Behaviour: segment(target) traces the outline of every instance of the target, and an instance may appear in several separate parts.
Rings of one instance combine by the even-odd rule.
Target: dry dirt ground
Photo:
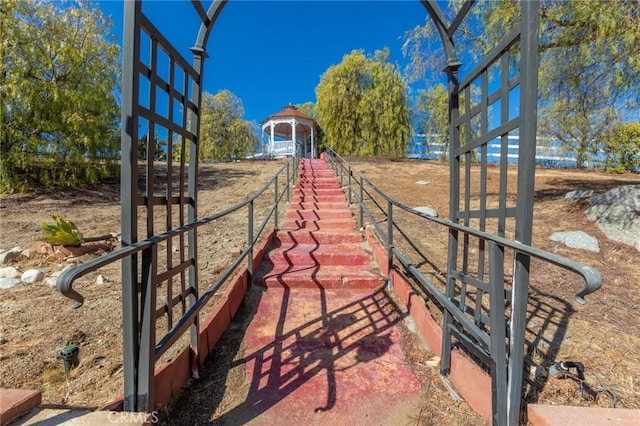
[[[562,270],[533,261],[530,295],[527,362],[529,372],[525,400],[561,404],[611,406],[640,409],[640,365],[637,358],[640,348],[640,253],[633,247],[610,240],[584,214],[584,206],[568,205],[564,199],[564,193],[576,189],[592,189],[599,194],[615,186],[640,182],[639,174],[612,175],[588,171],[545,169],[537,169],[535,194],[533,246],[559,254],[595,267],[604,276],[604,286],[582,306],[573,302],[573,293],[583,284],[578,277]],[[0,290],[0,387],[42,389],[44,403],[99,408],[122,392],[121,296],[119,264],[98,271],[107,279],[103,285],[96,284],[97,272],[81,279],[75,287],[86,297],[85,306],[72,311],[70,301],[45,284],[19,285],[11,289]],[[0,202],[0,248],[9,249],[17,245],[32,253],[11,263],[20,270],[36,267],[48,272],[59,270],[67,264],[82,262],[100,255],[99,253],[67,258],[38,253],[36,239],[41,237],[39,223],[56,214],[74,222],[86,237],[120,232],[119,185],[114,182],[86,190],[62,190],[22,195],[3,195]],[[435,208],[441,217],[448,217],[448,166],[439,162],[412,160],[400,161],[353,159],[352,165],[393,198],[412,207],[427,206]],[[262,186],[283,163],[273,161],[203,165],[198,207],[201,216],[217,212],[242,200]],[[244,224],[222,221],[207,230],[198,241],[208,249],[200,251],[201,280],[210,280],[231,260],[230,248],[242,245],[247,237]],[[436,276],[444,267],[446,235],[440,230],[411,219],[401,219],[403,231],[416,237],[418,248],[429,257],[432,270],[424,272]],[[583,398],[574,379],[546,379],[537,368],[559,360],[579,361],[584,364],[588,398]],[[569,248],[547,239],[554,231],[582,230],[596,237],[600,245],[600,253]],[[80,365],[66,376],[57,356],[63,346],[70,342],[80,346]],[[220,357],[231,363],[239,344],[229,344],[220,348]],[[224,362],[215,367],[223,382],[243,379],[220,371]],[[425,417],[416,423],[430,424],[431,419]],[[511,173],[509,188],[516,187]],[[419,180],[429,181],[428,185],[416,185]],[[470,415],[468,425],[478,421]],[[497,172],[490,167],[489,176]],[[438,424],[447,424],[444,417]]]

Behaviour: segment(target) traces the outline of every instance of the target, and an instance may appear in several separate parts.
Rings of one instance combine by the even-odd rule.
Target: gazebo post
[[[270,139],[269,143],[270,149],[270,153],[274,153],[273,152],[275,148],[275,128],[273,124],[270,124]]]

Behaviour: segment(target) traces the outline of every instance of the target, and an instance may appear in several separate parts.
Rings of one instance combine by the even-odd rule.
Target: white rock
[[[421,185],[427,185],[431,182],[427,181],[419,180],[421,181],[417,181],[416,184]]]
[[[414,210],[416,210],[428,216],[433,217],[438,217],[438,214],[436,210],[430,207],[426,206],[420,206],[418,207],[414,207]]]
[[[67,264],[64,268],[57,272],[57,276],[70,269],[76,266],[76,264]]]
[[[599,252],[599,244],[597,239],[590,235],[582,231],[568,231],[566,232],[556,232],[549,237],[550,240],[563,243],[569,247],[587,250],[595,252]]]
[[[22,274],[21,279],[22,282],[28,284],[33,284],[39,282],[43,280],[45,276],[43,271],[35,269],[29,269]]]
[[[16,278],[0,278],[0,289],[6,289],[11,288],[18,284],[20,280]]]
[[[2,267],[4,268],[0,268],[0,278],[16,278],[20,277],[21,273],[14,267]]]
[[[101,274],[99,274],[96,278],[96,284],[98,285],[109,284],[109,282],[111,281]]]
[[[70,264],[68,265],[67,265],[62,269],[58,271],[56,271],[50,274],[48,278],[46,278],[45,283],[51,287],[55,287],[56,283],[57,277],[65,271],[74,267],[74,265]]]

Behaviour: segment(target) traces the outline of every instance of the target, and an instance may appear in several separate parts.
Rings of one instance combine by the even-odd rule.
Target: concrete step
[[[527,406],[529,423],[533,426],[600,426],[604,425],[615,426],[625,426],[640,425],[640,409],[634,409],[610,408],[571,406],[536,404],[530,404]]]
[[[348,204],[344,201],[340,202],[326,202],[321,201],[317,202],[302,202],[290,203],[289,208],[296,210],[330,210],[347,209],[349,208]]]
[[[315,183],[313,182],[321,183],[330,183],[334,185],[339,183],[334,175],[328,176],[314,176],[304,175],[304,174],[299,176],[298,182],[301,183]]]
[[[371,264],[372,259],[369,254],[362,251],[359,244],[342,243],[342,244],[318,246],[316,245],[299,245],[283,246],[268,253],[267,257],[270,262],[278,267],[286,268],[292,265],[305,267],[310,266],[349,266],[357,268],[366,267]]]
[[[297,196],[319,196],[317,197],[326,196],[341,196],[344,200],[345,195],[341,188],[303,188],[297,187],[292,191],[292,195]]]
[[[311,244],[316,245],[346,243],[359,243],[363,242],[363,236],[359,233],[352,230],[319,230],[313,231],[301,229],[302,230],[279,231],[277,234],[277,240],[282,244],[292,243],[303,244]]]
[[[306,171],[302,171],[298,176],[299,179],[326,179],[330,178],[335,179],[337,175],[330,170],[318,170],[312,171],[308,170]]]
[[[355,290],[282,289],[271,288],[262,294],[258,310],[246,333],[243,363],[246,383],[251,384],[244,404],[228,411],[221,423],[232,425],[248,424],[253,426],[294,425],[360,426],[365,425],[401,425],[416,424],[425,393],[413,367],[404,355],[399,324],[402,320],[401,314],[387,309],[392,302],[381,293],[369,289]]]
[[[346,209],[307,209],[289,209],[286,214],[285,218],[294,220],[303,219],[311,220],[332,219],[338,219],[345,218],[349,219],[353,216],[350,210]]]
[[[96,411],[72,409],[38,408],[28,415],[20,419],[18,424],[21,426],[55,426],[59,425],[72,426],[106,426],[113,425],[130,426],[151,425],[157,422],[157,415],[146,413],[116,412],[114,411]]]
[[[41,392],[37,390],[14,389],[0,388],[0,425],[5,425],[16,418],[24,415],[36,407],[40,405],[42,398]]]
[[[284,224],[284,228],[290,230],[294,229],[317,230],[323,229],[327,230],[332,229],[354,229],[356,225],[356,220],[344,218],[342,219],[328,219],[310,220],[300,219],[296,220],[290,219],[285,219]]]
[[[314,179],[309,181],[307,180],[303,180],[299,181],[296,187],[304,189],[312,188],[319,189],[341,189],[340,185],[335,179],[331,178],[327,178],[326,180],[322,181],[323,180]]]
[[[314,202],[321,203],[328,202],[326,203],[345,202],[346,204],[346,198],[344,193],[337,195],[322,195],[306,194],[308,195],[297,193],[299,194],[293,194],[291,198],[291,203],[299,203]]]
[[[268,261],[264,261],[254,281],[267,287],[304,288],[329,288],[336,289],[377,288],[384,283],[383,276],[372,270],[364,270],[346,266],[319,266],[275,265]]]

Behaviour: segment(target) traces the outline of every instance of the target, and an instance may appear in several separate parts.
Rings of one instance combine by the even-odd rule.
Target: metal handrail
[[[389,203],[417,216],[446,227],[484,240],[493,242],[501,246],[508,247],[519,253],[522,253],[543,260],[580,275],[586,283],[575,294],[575,300],[580,304],[586,304],[584,297],[600,289],[603,282],[602,276],[593,268],[560,255],[511,240],[468,227],[445,219],[433,217],[427,215],[390,198],[374,184],[357,170],[355,173],[361,182],[366,182],[381,197]],[[354,172],[346,160],[332,150],[327,150],[329,160],[337,159],[340,167],[341,176],[346,168],[352,176]],[[358,200],[380,235],[384,235],[380,227],[373,219],[373,215],[364,204],[363,200],[359,198],[359,192],[350,186],[349,190]],[[394,253],[400,253],[397,249]],[[403,265],[408,268],[409,264]],[[387,248],[389,244],[385,241]],[[427,277],[422,278],[428,281]]]
[[[212,215],[197,220],[188,224],[151,237],[143,241],[134,243],[69,269],[60,274],[56,281],[56,289],[67,297],[75,301],[71,308],[77,309],[82,306],[85,298],[73,288],[73,284],[78,278],[116,261],[133,255],[169,239],[189,232],[238,210],[252,203],[271,186],[286,168],[287,172],[292,164],[294,167],[298,157],[294,157],[284,165],[257,191],[242,202]],[[257,234],[258,237],[265,228],[268,221],[277,209],[275,204],[269,211]],[[288,174],[286,185],[290,189],[291,178],[295,178],[295,173]],[[255,235],[251,240],[250,248],[258,240]],[[281,201],[287,189],[275,201],[276,203]],[[239,258],[244,258],[248,254],[243,251]],[[238,260],[234,267],[240,262]]]

